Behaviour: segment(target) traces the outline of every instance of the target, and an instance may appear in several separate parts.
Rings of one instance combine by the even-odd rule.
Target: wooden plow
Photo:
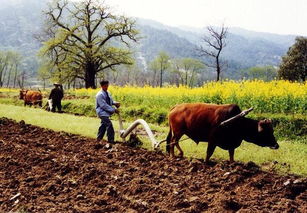
[[[119,118],[119,124],[120,128],[119,132],[120,136],[123,140],[125,143],[125,139],[137,126],[142,125],[146,132],[152,144],[152,148],[156,150],[157,149],[158,149],[160,144],[166,140],[163,140],[159,142],[156,140],[149,126],[146,121],[142,119],[138,119],[131,124],[130,125],[126,130],[124,130],[123,125],[122,119],[120,114],[118,114]]]

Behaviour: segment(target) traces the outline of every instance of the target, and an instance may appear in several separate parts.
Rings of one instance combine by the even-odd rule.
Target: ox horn
[[[226,124],[230,124],[229,123],[234,121],[238,119],[239,118],[244,117],[250,112],[253,110],[253,107],[252,107],[248,109],[243,111],[239,114],[226,120],[222,122],[221,122],[220,126],[225,126]]]

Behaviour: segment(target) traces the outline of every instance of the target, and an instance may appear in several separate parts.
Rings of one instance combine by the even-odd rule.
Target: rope
[[[163,140],[157,143],[156,147],[159,147],[160,144],[167,141],[166,139]],[[188,137],[183,139],[182,139],[177,142],[179,142],[189,139]],[[176,143],[170,143],[172,145]]]

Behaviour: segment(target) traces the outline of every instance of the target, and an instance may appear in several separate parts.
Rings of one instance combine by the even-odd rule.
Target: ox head
[[[26,89],[22,89],[20,90],[19,99],[22,100],[23,99],[24,100],[28,91],[27,89],[25,90]]]
[[[27,91],[23,89],[21,90],[20,91],[19,98],[20,100],[24,99],[26,92]]]
[[[269,147],[273,149],[278,149],[279,147],[278,143],[277,143],[273,133],[274,132],[273,130],[272,121],[268,119],[264,119],[266,120],[260,120],[258,123],[258,135],[257,140],[255,143],[260,146],[267,147]]]
[[[279,147],[278,143],[277,143],[273,133],[274,132],[273,130],[272,121],[268,119],[264,119],[266,120],[262,120],[258,121],[258,130],[256,134],[254,133],[253,132],[252,137],[253,138],[251,141],[256,144],[260,146],[267,147],[269,147],[273,149],[278,149]],[[219,125],[223,126],[227,125],[238,119],[246,116],[249,112],[253,110],[253,108],[251,108],[241,112],[241,113],[225,121],[221,122],[221,124]]]

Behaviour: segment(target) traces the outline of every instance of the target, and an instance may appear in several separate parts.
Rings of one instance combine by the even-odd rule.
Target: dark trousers
[[[52,100],[52,112],[55,112],[57,107],[58,111],[58,112],[62,112],[61,109],[62,109],[61,102],[61,101],[56,100]]]
[[[98,130],[97,139],[98,140],[102,140],[106,131],[107,131],[108,142],[110,143],[114,143],[114,130],[113,125],[109,117],[105,116],[101,116],[103,117],[100,117],[101,121],[101,124]]]

